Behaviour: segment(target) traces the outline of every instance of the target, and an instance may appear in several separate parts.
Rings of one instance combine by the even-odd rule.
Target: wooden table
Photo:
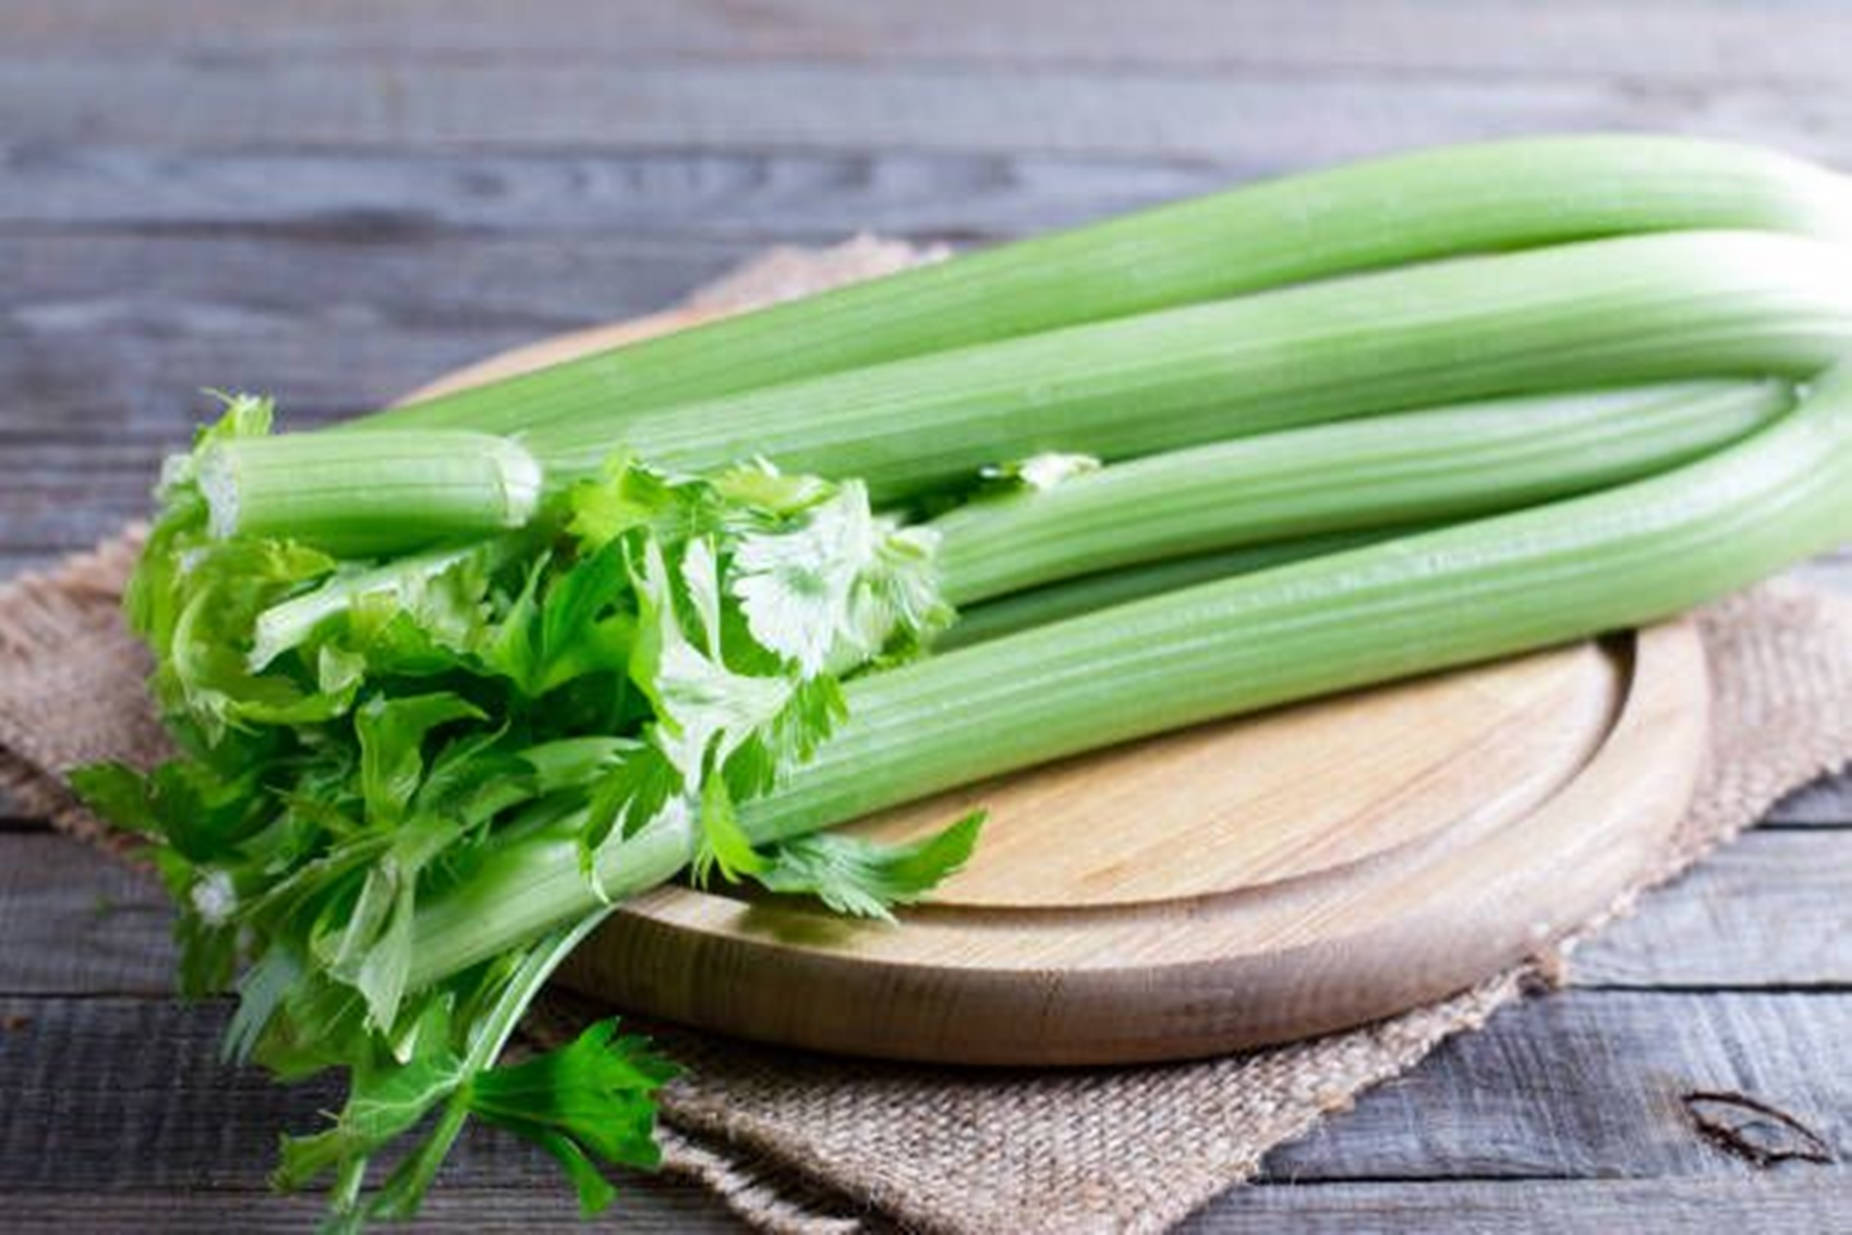
[[[0,577],[55,560],[141,512],[158,459],[206,408],[194,389],[228,383],[275,393],[296,426],[359,411],[452,366],[542,334],[658,307],[770,242],[830,242],[857,228],[959,243],[993,240],[1307,164],[1415,144],[1537,130],[1644,127],[1753,138],[1852,167],[1852,12],[1826,3],[1444,4],[1437,0],[1228,6],[1211,0],[955,0],[880,6],[851,0],[303,3],[10,0],[0,23]],[[1852,779],[1809,790],[1577,957],[1566,992],[1507,1013],[1268,1160],[1262,1183],[1213,1203],[1192,1230],[1852,1230],[1852,1170],[1794,1160],[1763,1169],[1698,1134],[1686,1094],[1714,1090],[1752,1095],[1816,1129],[1844,1159],[1852,1138]],[[276,1128],[311,1124],[329,1089],[284,1091],[213,1061],[223,1006],[182,1007],[168,993],[167,913],[155,888],[22,817],[0,820],[0,1227],[302,1229],[317,1206],[262,1196]],[[504,1138],[470,1138],[428,1211],[436,1229],[549,1229],[572,1214],[550,1164]],[[651,1180],[632,1189],[616,1212],[631,1229],[727,1230],[726,1211],[692,1187]],[[1808,572],[1852,587],[1845,561]]]

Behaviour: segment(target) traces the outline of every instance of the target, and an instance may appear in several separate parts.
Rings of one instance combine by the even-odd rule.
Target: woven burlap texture
[[[665,1045],[691,1069],[664,1093],[668,1169],[703,1181],[748,1221],[773,1231],[844,1232],[893,1221],[933,1232],[1159,1231],[1253,1173],[1268,1149],[1304,1134],[1323,1114],[1347,1107],[1363,1089],[1410,1068],[1447,1035],[1474,1028],[1519,995],[1531,970],[1513,970],[1451,999],[1364,1028],[1286,1047],[1179,1065],[1041,1072],[962,1070],[828,1059],[660,1027]],[[1638,890],[1669,878],[1761,815],[1781,794],[1852,761],[1852,602],[1786,582],[1728,599],[1699,615],[1715,698],[1711,754],[1693,807],[1658,859],[1601,920],[1628,909]],[[61,778],[72,766],[107,757],[147,765],[167,749],[141,687],[148,658],[122,629],[116,608],[138,539],[132,530],[49,573],[0,585],[0,792],[75,834],[108,846],[111,838],[73,800]],[[706,294],[709,308],[793,294],[893,263],[894,247],[864,241],[813,259],[789,252]],[[545,999],[529,1025],[536,1038],[555,1039],[595,1012],[572,996]]]

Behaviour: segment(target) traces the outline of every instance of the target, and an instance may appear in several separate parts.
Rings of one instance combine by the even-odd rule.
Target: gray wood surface
[[[21,54],[186,55],[213,59],[286,55],[302,57],[594,57],[608,63],[675,58],[762,59],[889,64],[948,62],[964,65],[1079,65],[1102,68],[1375,70],[1496,77],[1514,70],[1661,80],[1835,80],[1841,69],[1832,40],[1852,36],[1852,18],[1830,0],[1783,0],[1783,22],[1771,26],[1753,6],[1724,0],[1654,0],[1621,6],[1599,0],[1556,0],[1546,22],[1526,0],[1487,0],[1465,7],[1448,0],[1329,0],[1316,6],[1162,0],[1135,10],[1113,0],[939,0],[931,6],[865,5],[853,0],[760,0],[752,6],[708,1],[666,7],[650,0],[536,0],[516,11],[496,0],[402,0],[385,7],[362,0],[258,6],[243,0],[196,0],[157,7],[105,0],[64,0],[14,30],[13,48]]]
[[[1696,1135],[1683,1099],[1695,1092],[1740,1091],[1775,1105],[1837,1147],[1852,1131],[1852,1075],[1818,1069],[1852,1033],[1852,992],[1672,991],[1575,990],[1508,1010],[1482,1031],[1445,1044],[1421,1068],[1369,1094],[1349,1113],[1267,1159],[1261,1187],[1344,1181],[1761,1177],[1754,1167],[1725,1155]],[[263,1189],[278,1128],[311,1129],[340,1091],[325,1081],[280,1088],[256,1070],[231,1068],[216,1057],[229,1006],[220,1000],[189,1007],[158,998],[93,994],[0,998],[0,1082],[10,1101],[0,1136],[0,1192],[188,1189],[246,1195]],[[465,1139],[448,1169],[451,1179],[482,1187],[549,1189],[558,1182],[550,1160],[510,1137],[476,1130]],[[1841,1167],[1792,1163],[1775,1178],[1808,1178],[1826,1188],[1845,1179]]]
[[[1230,4],[1215,0],[956,0],[888,5],[836,0],[394,0],[13,1],[0,9],[0,578],[50,563],[142,512],[158,460],[205,410],[198,388],[225,384],[277,393],[292,424],[359,411],[462,362],[550,332],[658,307],[765,244],[828,242],[862,229],[961,243],[1006,238],[1308,164],[1394,147],[1541,129],[1652,128],[1748,138],[1852,165],[1852,9],[1831,2],[1359,0]],[[1852,1231],[1852,776],[1795,794],[1762,825],[1576,954],[1563,992],[1510,1010],[1268,1159],[1260,1184],[1220,1199],[1186,1225],[1188,1231]],[[309,1230],[318,1205],[263,1192],[276,1128],[310,1126],[331,1091],[281,1088],[215,1060],[226,1007],[173,1000],[167,911],[151,879],[99,860],[0,802],[0,1228],[12,1230]],[[574,1214],[548,1163],[505,1138],[471,1135],[425,1217],[432,1231],[556,1229]],[[1735,1154],[1698,1134],[1686,1095],[1741,1091],[1816,1130],[1841,1162],[1749,1164],[1789,1132],[1751,1121]],[[729,1230],[725,1209],[690,1182],[652,1178],[621,1200],[617,1222],[644,1231]],[[1852,558],[1842,555],[1800,573],[1852,591]]]
[[[1457,1181],[1326,1183],[1248,1189],[1239,1204],[1198,1215],[1178,1229],[1184,1235],[1367,1235],[1391,1231],[1456,1231],[1503,1235],[1557,1235],[1566,1230],[1625,1231],[1632,1235],[1688,1235],[1693,1231],[1824,1232],[1843,1230],[1844,1209],[1816,1186],[1796,1180],[1684,1178],[1671,1180]],[[309,1199],[256,1196],[234,1199],[217,1192],[125,1191],[73,1196],[26,1192],[8,1200],[7,1229],[25,1235],[62,1235],[73,1230],[131,1230],[152,1235],[175,1235],[225,1227],[254,1234],[313,1231],[318,1211]],[[557,1194],[452,1184],[431,1200],[415,1229],[449,1232],[530,1232],[578,1229],[570,1199]],[[692,1185],[654,1180],[648,1190],[624,1197],[622,1229],[649,1235],[728,1229],[725,1212]]]
[[[1133,66],[1113,70],[1105,90],[1100,69],[1057,66],[982,72],[966,66],[738,60],[636,61],[619,72],[587,58],[548,59],[544,74],[514,58],[423,57],[411,74],[395,62],[337,57],[206,58],[48,56],[15,59],[0,78],[0,107],[49,141],[159,142],[184,118],[191,142],[210,148],[252,145],[538,149],[562,146],[619,149],[686,143],[703,148],[827,149],[869,145],[913,150],[1235,160],[1255,169],[1340,159],[1435,141],[1574,129],[1648,128],[1753,135],[1827,157],[1851,153],[1852,100],[1835,92],[1810,93],[1804,110],[1786,83],[1754,81],[1623,89],[1600,77],[1515,74],[1505,77],[1243,71],[1216,75]]]

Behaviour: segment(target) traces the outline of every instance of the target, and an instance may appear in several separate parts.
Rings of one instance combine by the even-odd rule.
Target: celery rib
[[[1081,576],[1013,593],[960,610],[955,623],[932,644],[939,654],[1023,630],[1197,584],[1253,572],[1427,529],[1423,524],[1327,534],[1170,558]]]
[[[1501,141],[1420,151],[1255,184],[981,252],[708,324],[356,421],[354,428],[449,426],[503,433],[552,421],[616,424],[645,410],[1064,327],[1412,262],[1630,233],[1690,229],[1748,229],[1806,233],[1838,240],[1852,236],[1852,188],[1837,174],[1781,154],[1723,143],[1643,135],[1588,135]]]
[[[1117,460],[1299,426],[1475,399],[1653,381],[1726,377],[1806,377],[1852,347],[1852,251],[1807,238],[1766,233],[1693,231],[1607,239],[1374,273],[1079,326],[886,364],[634,416],[541,424],[521,436],[521,445],[542,464],[549,494],[596,474],[618,450],[671,470],[702,472],[763,456],[788,471],[859,478],[877,502],[888,503],[966,484],[985,466],[1055,449]],[[385,433],[292,435],[261,447],[270,475],[284,476],[293,457],[334,469],[346,457],[366,480],[363,502],[345,525],[331,489],[324,513],[334,532],[378,552],[417,549],[431,540],[430,465],[412,459],[397,485],[390,458],[368,454]],[[245,526],[288,526],[307,539],[304,498],[272,485],[277,511],[259,512],[253,495]]]
[[[1784,419],[1707,459],[1614,489],[1196,587],[1021,633],[851,683],[851,721],[785,789],[751,806],[745,822],[762,839],[809,830],[974,779],[1151,733],[1319,694],[1485,659],[1660,618],[1729,591],[1843,539],[1852,528],[1852,377],[1835,370]]]
[[[1637,478],[1695,458],[1763,426],[1791,405],[1781,383],[1715,381],[1665,384],[1568,395],[1530,396],[1291,430],[1150,456],[1069,480],[1045,492],[1030,491],[972,504],[935,520],[946,597],[960,606],[1076,576],[1157,559],[1330,532],[1454,519],[1527,505]]]
[[[1852,252],[1807,239],[1758,233],[1683,232],[1588,242],[1365,275],[1040,334],[662,410],[628,421],[617,436],[598,422],[541,425],[524,438],[557,486],[593,472],[610,452],[624,446],[663,466],[698,471],[761,455],[790,470],[862,478],[878,501],[891,501],[970,480],[983,466],[1054,449],[1114,460],[1294,426],[1470,399],[1635,382],[1730,376],[1807,376],[1852,346]]]
[[[482,536],[526,525],[538,508],[544,479],[541,465],[515,440],[476,432],[431,430],[370,433],[362,442],[330,434],[236,437],[216,444],[203,455],[199,477],[216,535],[270,536],[298,540],[344,556],[363,556],[425,545],[438,540]]]

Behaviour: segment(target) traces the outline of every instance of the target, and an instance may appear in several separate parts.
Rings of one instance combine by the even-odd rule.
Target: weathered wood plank
[[[70,223],[199,234],[229,225],[297,248],[239,290],[176,305],[166,287],[226,259],[206,246],[78,290],[65,334],[0,314],[1,453],[35,441],[46,472],[70,476],[0,501],[0,574],[101,534],[138,503],[153,457],[198,409],[184,392],[254,372],[309,412],[354,409],[463,360],[573,321],[515,286],[466,323],[460,276],[439,296],[347,295],[345,278],[289,296],[341,247],[415,253],[458,231],[820,239],[864,225],[917,235],[1008,235],[1352,152],[1523,128],[1622,124],[1729,132],[1845,160],[1852,147],[1852,111],[1837,94],[1852,15],[1831,5],[1679,3],[1444,6],[1436,0],[1344,0],[1325,6],[955,0],[925,10],[828,0],[504,4],[491,0],[255,5],[228,0],[169,5],[26,0],[1,14],[0,130],[15,141],[0,221],[42,242]],[[1797,1114],[1836,1113],[1826,1130],[1846,1144],[1844,1086],[1785,1091],[1783,1077],[1834,1080],[1848,1028],[1841,995],[1790,995],[1751,1006],[1731,997],[1641,995],[1643,1014],[1510,1014],[1328,1127],[1361,1119],[1375,1158],[1340,1140],[1291,1184],[1242,1190],[1211,1205],[1190,1230],[1849,1229],[1846,1174],[1793,1164],[1764,1178],[1659,1141],[1689,1130],[1640,1106],[1681,1079],[1748,1084]],[[219,1010],[174,1014],[205,1022],[190,1038],[121,1004],[121,1025],[49,1062],[25,1118],[13,1111],[17,1030],[0,1030],[0,1173],[9,1229],[309,1229],[318,1205],[258,1193],[276,1119],[239,1117],[247,1105],[305,1128],[327,1095],[225,1086],[211,1056]],[[1623,983],[1680,980],[1687,929],[1730,934],[1791,904],[1764,883],[1736,887],[1726,857],[1769,853],[1759,835],[1715,860],[1656,909],[1580,957],[1580,973]],[[563,1228],[572,1208],[545,1161],[472,1138],[424,1229]],[[13,888],[0,874],[0,970],[12,962],[16,899],[96,962],[97,990],[167,972],[134,918]],[[715,1203],[691,1188],[652,1181],[619,1206],[616,1221],[646,1230],[732,1230]],[[114,1115],[118,1152],[165,1162],[164,1173],[61,1178],[59,1162],[6,1138],[91,1128],[64,1156],[108,1157],[99,1131]],[[1600,1170],[1614,1156],[1674,1179],[1434,1180],[1444,1173]],[[1787,825],[1852,823],[1852,781],[1780,807]],[[1796,885],[1810,921],[1832,879],[1776,859],[1758,878]],[[1835,971],[1843,956],[1789,965],[1795,941],[1762,933],[1775,972]],[[630,273],[610,266],[582,321],[609,314]],[[652,307],[708,273],[692,264],[685,282],[666,276],[635,306]],[[75,979],[58,961],[17,971],[41,990]],[[1709,952],[1713,969],[1752,960],[1748,936]],[[81,441],[137,439],[90,471]],[[1344,1182],[1397,1163],[1415,1160],[1416,1181]],[[1608,990],[1549,1001],[1608,1008],[1633,997]],[[1664,912],[1693,918],[1670,943],[1647,925]],[[1615,1118],[1586,1115],[1622,1094]],[[1852,584],[1843,563],[1818,573]],[[59,1001],[26,1000],[28,1018]]]
[[[575,1200],[565,1187],[482,1188],[453,1181],[432,1191],[416,1221],[387,1228],[408,1235],[435,1232],[531,1233],[538,1231],[622,1231],[648,1235],[716,1235],[744,1229],[717,1197],[693,1181],[657,1176],[623,1190],[611,1209],[597,1223],[582,1223]],[[324,1201],[316,1195],[280,1196],[254,1191],[188,1189],[93,1193],[22,1191],[5,1196],[5,1227],[16,1235],[63,1235],[74,1230],[99,1233],[133,1232],[137,1235],[189,1235],[209,1229],[261,1235],[315,1232],[324,1213]]]
[[[202,330],[179,323],[188,310],[176,307],[173,319],[106,322],[118,310],[132,317],[136,309],[93,303],[73,307],[73,316],[95,324],[36,330],[27,337],[0,335],[0,387],[13,397],[0,438],[10,463],[29,449],[49,450],[113,439],[127,449],[158,451],[186,442],[191,426],[211,416],[214,405],[201,390],[227,387],[275,394],[285,427],[308,427],[334,416],[358,414],[447,371],[554,331],[514,326],[457,327],[433,333],[355,322],[275,322],[268,328]]]
[[[50,554],[89,546],[132,519],[144,515],[152,505],[150,495],[164,451],[186,441],[184,429],[175,431],[167,448],[153,441],[49,445],[32,442],[4,446],[8,474],[0,493],[0,542],[12,552]]]
[[[1768,822],[1784,826],[1852,828],[1852,773],[1820,781],[1789,796],[1771,810]]]
[[[1314,6],[1219,3],[1215,0],[1158,0],[1132,7],[1110,0],[940,0],[932,5],[869,5],[847,0],[762,0],[749,6],[710,0],[666,6],[646,0],[542,0],[515,8],[489,0],[410,0],[252,6],[235,0],[192,0],[188,4],[146,5],[127,0],[62,0],[24,5],[10,21],[13,46],[33,54],[184,52],[200,57],[503,57],[623,60],[647,58],[798,59],[875,64],[954,62],[1001,66],[1079,65],[1117,70],[1359,69],[1465,75],[1621,73],[1648,81],[1729,78],[1837,81],[1852,20],[1841,6],[1786,3],[1777,22],[1754,4],[1694,0],[1614,5],[1595,0],[1558,0],[1546,9],[1509,0],[1463,6],[1439,0],[1334,0]]]
[[[444,238],[369,247],[315,240],[113,235],[0,236],[0,267],[10,274],[0,293],[0,391],[6,391],[4,433],[10,463],[26,466],[20,451],[74,441],[148,439],[166,446],[178,441],[209,405],[197,392],[208,385],[260,390],[279,396],[289,424],[330,410],[351,411],[378,404],[457,366],[561,330],[661,309],[761,249],[756,243],[618,238]]]
[[[1298,1235],[1355,1235],[1359,1232],[1420,1231],[1444,1235],[1487,1232],[1550,1235],[1566,1230],[1627,1231],[1635,1235],[1682,1235],[1695,1230],[1827,1232],[1852,1225],[1852,1206],[1845,1194],[1800,1177],[1764,1179],[1686,1178],[1665,1180],[1443,1181],[1259,1185],[1226,1193],[1178,1228],[1178,1235],[1273,1235],[1284,1228]],[[276,1197],[239,1192],[194,1190],[170,1192],[18,1192],[6,1198],[8,1228],[23,1235],[60,1235],[73,1229],[155,1235],[225,1228],[258,1233],[310,1232],[320,1215],[319,1202],[309,1197]],[[577,1226],[572,1202],[564,1193],[451,1186],[430,1196],[418,1221],[396,1230],[417,1233],[604,1229]],[[661,1177],[623,1193],[606,1222],[611,1229],[699,1234],[743,1229],[716,1201],[693,1185]]]
[[[1852,1132],[1852,1073],[1831,1066],[1852,1034],[1852,994],[1669,993],[1572,991],[1499,1015],[1485,1031],[1456,1039],[1407,1076],[1365,1095],[1353,1112],[1270,1156],[1264,1171],[1272,1181],[1455,1178],[1648,1178],[1671,1175],[1741,1177],[1751,1169],[1699,1138],[1679,1102],[1691,1090],[1739,1090],[1776,1105],[1841,1147]],[[0,1190],[260,1188],[278,1128],[313,1128],[335,1091],[323,1082],[282,1089],[254,1070],[222,1066],[214,1057],[227,1010],[221,1003],[188,1008],[159,999],[0,999],[0,1019],[11,1025],[0,1044]],[[551,1161],[512,1138],[481,1131],[463,1144],[449,1178],[478,1187],[553,1186]]]
[[[548,63],[544,74],[516,58],[490,56],[422,61],[185,58],[138,56],[116,60],[47,56],[9,59],[0,73],[0,111],[11,129],[53,142],[185,144],[193,148],[284,146],[443,150],[671,148],[948,151],[1183,158],[1266,166],[1321,163],[1424,144],[1536,132],[1636,128],[1749,138],[1805,154],[1852,163],[1852,99],[1832,91],[1794,92],[1765,84],[1697,80],[1662,88],[1599,78],[1457,78],[1246,72],[1225,77],[1127,70],[1109,78],[1068,68],[1029,68],[998,75],[956,66],[763,63]]]
[[[1558,1235],[1563,1231],[1627,1232],[1631,1235],[1687,1235],[1692,1231],[1823,1232],[1852,1229],[1852,1184],[1842,1169],[1833,1183],[1800,1176],[1763,1179],[1682,1178],[1647,1180],[1373,1182],[1250,1187],[1225,1194],[1177,1229],[1178,1235],[1274,1235],[1283,1229],[1297,1235],[1356,1235],[1360,1232],[1424,1232],[1436,1234]]]
[[[472,237],[383,234],[379,244],[358,244],[315,238],[83,233],[0,237],[0,261],[9,272],[1,321],[9,338],[45,343],[66,338],[140,334],[158,339],[275,334],[294,325],[432,334],[486,330],[555,331],[656,310],[760,251],[757,245],[714,239],[600,236]]]
[[[1743,1175],[1752,1169],[1697,1136],[1680,1098],[1694,1091],[1742,1092],[1782,1109],[1839,1147],[1852,1135],[1852,1070],[1842,1066],[1852,1033],[1852,994],[1678,993],[1571,991],[1502,1011],[1484,1030],[1452,1039],[1411,1072],[1368,1093],[1346,1117],[1327,1120],[1301,1141],[1278,1149],[1265,1161],[1264,1174],[1274,1181],[1443,1177],[1653,1178],[1705,1174]]]
[[[314,1131],[339,1103],[340,1088],[331,1076],[289,1087],[274,1084],[260,1070],[220,1063],[218,1046],[230,1009],[224,1000],[188,1006],[165,998],[0,998],[0,1094],[0,1195],[22,1189],[264,1189],[279,1130]],[[449,1181],[484,1187],[553,1186],[551,1160],[522,1141],[479,1129],[465,1139],[446,1172]]]
[[[1579,986],[1816,986],[1852,989],[1852,842],[1852,830],[1806,829],[1750,833],[1671,884],[1647,896],[1634,915],[1613,925],[1577,950],[1571,958],[1572,983]]]
[[[195,234],[222,233],[225,228],[261,229],[266,237],[371,243],[416,241],[439,229],[537,234],[558,231],[712,236],[760,241],[830,241],[861,230],[920,239],[994,237],[1039,231],[1213,190],[1287,167],[1107,159],[883,152],[766,154],[648,150],[607,153],[451,154],[242,151],[202,152],[20,142],[0,150],[9,192],[0,198],[0,226],[63,230],[131,226]]]
[[[1491,1027],[1448,1044],[1413,1073],[1364,1097],[1355,1110],[1269,1158],[1268,1179],[1591,1178],[1746,1175],[1749,1169],[1697,1137],[1679,1102],[1684,1091],[1748,1091],[1808,1123],[1832,1144],[1845,1144],[1852,1078],[1822,1065],[1852,1032],[1852,996],[1823,994],[1642,994],[1638,992],[1569,992],[1497,1018]],[[277,1128],[310,1128],[334,1095],[322,1082],[283,1090],[252,1070],[224,1067],[212,1058],[225,1012],[219,1004],[188,1009],[163,1001],[38,999],[0,1001],[0,1017],[12,1018],[0,1056],[0,1088],[10,1096],[0,1136],[0,1190],[258,1189]],[[477,1187],[552,1187],[552,1164],[521,1142],[483,1132],[464,1143],[449,1178]],[[1796,1164],[1787,1175],[1825,1169]]]
[[[172,913],[166,896],[153,874],[129,867],[69,838],[49,832],[0,834],[0,941],[0,991],[9,994],[145,994],[164,997],[172,993],[176,954],[170,939]]]

